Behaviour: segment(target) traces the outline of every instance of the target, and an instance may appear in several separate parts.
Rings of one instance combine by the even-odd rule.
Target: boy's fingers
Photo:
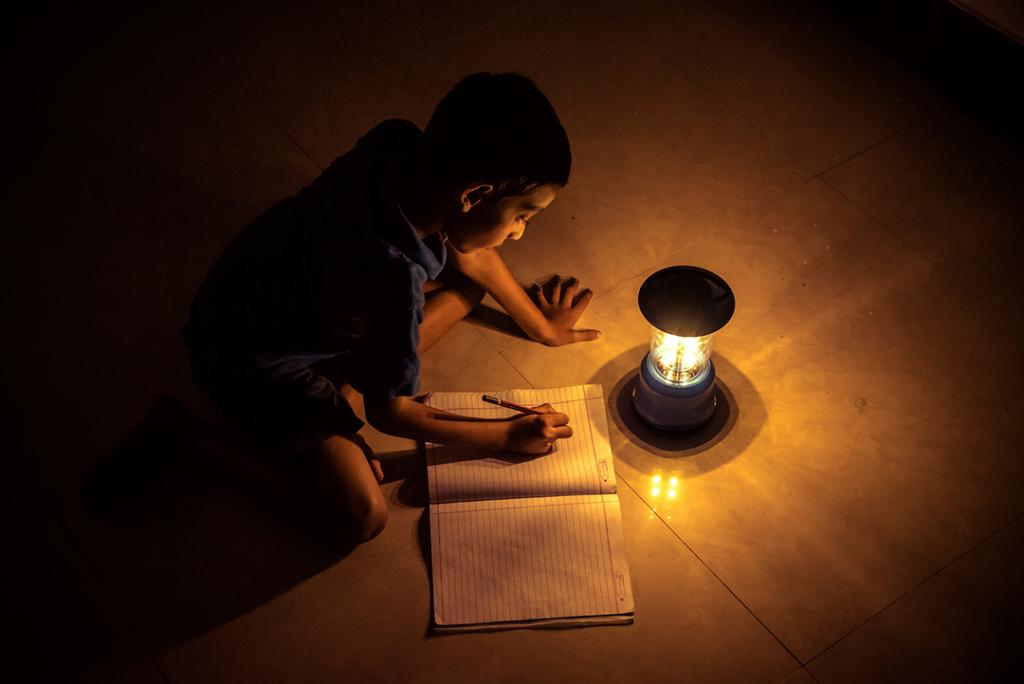
[[[556,427],[566,425],[568,424],[570,418],[566,414],[553,411],[545,417],[546,422],[551,425]]]
[[[562,426],[553,428],[553,433],[555,438],[562,439],[571,437],[573,433],[572,428],[567,425]]]
[[[552,291],[550,299],[551,303],[560,303],[563,283],[562,278],[556,275],[553,279]]]
[[[557,413],[553,407],[550,403],[546,403],[541,405],[533,407],[535,411],[536,410],[542,413],[547,414]]]
[[[583,290],[578,291],[575,297],[573,302],[573,306],[575,306],[582,302],[588,301],[592,298],[593,294],[592,290],[588,288],[584,288]]]
[[[581,315],[589,304],[593,296],[593,292],[589,289],[585,289],[577,295],[572,305],[572,312],[578,316]]]
[[[531,286],[531,290],[535,295],[538,301],[543,304],[548,304],[548,301],[545,296],[543,287],[539,284],[535,283]]]
[[[570,308],[573,304],[574,297],[579,285],[579,281],[574,278],[570,278],[567,282],[566,286],[562,293],[560,303],[563,308]]]
[[[592,341],[598,339],[601,334],[599,330],[593,329],[585,329],[581,330],[572,330],[573,342]]]

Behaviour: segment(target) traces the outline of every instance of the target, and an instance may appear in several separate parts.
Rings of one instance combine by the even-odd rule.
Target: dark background
[[[41,677],[105,679],[114,670],[236,618],[343,558],[344,552],[299,529],[289,516],[239,487],[224,486],[224,476],[174,467],[123,481],[124,505],[106,517],[90,509],[82,488],[91,473],[133,438],[160,395],[176,396],[193,416],[212,423],[216,417],[190,382],[178,329],[208,265],[237,231],[275,201],[298,190],[378,119],[405,115],[422,125],[452,74],[440,73],[429,83],[403,82],[404,91],[375,93],[372,80],[511,15],[530,17],[549,12],[540,4],[325,3],[288,9],[250,3],[220,4],[36,6],[5,19],[8,216],[2,232],[5,327],[3,341],[6,435],[3,515],[7,523],[4,578],[7,668]],[[942,101],[969,117],[1011,156],[1018,154],[1021,131],[1022,45],[946,2],[751,3],[731,2],[725,11],[756,35],[761,23],[770,42],[778,25],[820,28],[860,41],[928,84]],[[654,24],[660,13],[688,13],[689,3],[632,8],[604,2],[600,10]],[[993,657],[1005,655],[998,640],[1019,638],[1020,616],[1009,612],[979,630],[994,635]],[[802,93],[779,105],[789,126],[799,127],[816,95]],[[346,100],[346,93],[369,82],[378,99]],[[571,78],[554,86],[559,101],[572,101]],[[599,99],[569,103],[568,112],[599,106]],[[849,156],[845,152],[811,170],[820,173]],[[649,97],[673,97],[652,87]],[[721,44],[724,56],[741,47]],[[1019,249],[1021,220],[1012,244]],[[1006,571],[1020,580],[1020,565]]]

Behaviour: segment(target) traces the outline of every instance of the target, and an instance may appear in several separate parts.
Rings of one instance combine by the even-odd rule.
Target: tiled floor
[[[329,3],[289,13],[252,7],[39,18],[24,24],[19,47],[37,61],[16,154],[21,170],[15,221],[4,236],[10,332],[4,341],[15,449],[4,503],[19,561],[9,568],[22,666],[66,678],[134,682],[255,681],[971,681],[1022,663],[1009,647],[1021,643],[1024,483],[1021,378],[1024,168],[1020,151],[951,106],[939,94],[813,2],[473,3],[450,0],[439,3],[363,3],[351,11]],[[288,494],[253,498],[215,475],[167,474],[144,492],[129,518],[97,519],[82,509],[81,481],[143,418],[156,395],[173,394],[202,416],[209,412],[189,380],[177,331],[204,270],[233,235],[274,201],[299,189],[378,120],[402,116],[423,125],[437,100],[459,77],[476,70],[511,70],[530,74],[551,98],[572,138],[575,163],[571,184],[505,256],[525,282],[554,272],[577,275],[597,293],[581,324],[604,331],[600,341],[552,350],[499,331],[482,319],[461,323],[424,358],[424,385],[436,389],[490,389],[600,382],[608,395],[637,366],[648,334],[634,302],[643,277],[666,264],[696,263],[722,274],[737,291],[737,315],[717,339],[718,374],[735,402],[735,424],[713,447],[674,455],[642,449],[611,421],[628,553],[638,605],[634,626],[430,637],[423,521],[424,481],[406,442],[367,430],[386,463],[391,518],[382,536],[344,556],[293,521],[299,506]],[[650,478],[659,472],[682,479],[674,501],[654,496]]]

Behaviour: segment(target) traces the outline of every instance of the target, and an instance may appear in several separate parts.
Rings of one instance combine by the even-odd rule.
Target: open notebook
[[[488,392],[500,398],[530,406],[547,403],[569,416],[574,436],[557,442],[555,451],[542,457],[485,451],[466,447],[427,445],[435,630],[454,630],[616,623],[632,622],[634,608],[630,578],[624,554],[620,510],[601,385],[584,385],[553,389]],[[481,393],[433,393],[426,403],[455,413],[482,418],[497,418],[516,415],[513,411],[481,402]]]

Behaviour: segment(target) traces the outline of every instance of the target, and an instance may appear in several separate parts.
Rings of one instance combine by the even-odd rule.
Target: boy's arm
[[[539,415],[524,415],[510,419],[488,420],[458,415],[428,406],[405,395],[390,399],[377,399],[365,398],[365,407],[368,421],[378,430],[390,434],[420,441],[447,444],[460,444],[488,449],[537,454],[546,453],[557,439],[571,437],[572,431],[565,414],[557,412],[548,404],[538,408],[546,412]]]
[[[564,279],[556,278],[551,298],[547,298],[539,287],[535,290],[536,304],[517,281],[500,254],[493,248],[482,249],[468,254],[459,252],[449,245],[448,253],[455,267],[488,292],[526,333],[533,340],[552,346],[597,339],[601,332],[591,329],[577,330],[573,327],[588,305],[593,294],[589,289],[577,294],[578,282],[574,278]]]

